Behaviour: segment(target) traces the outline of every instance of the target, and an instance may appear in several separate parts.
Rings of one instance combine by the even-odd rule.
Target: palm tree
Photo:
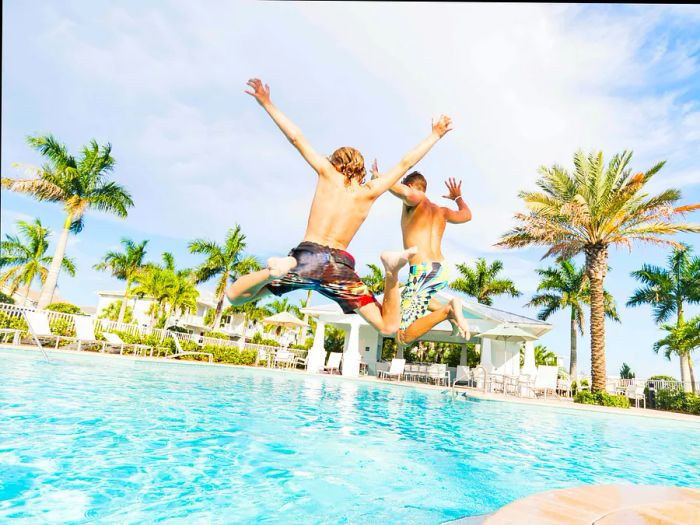
[[[545,346],[540,344],[534,346],[535,365],[538,366],[542,365],[547,366],[556,366],[557,362],[557,355]],[[520,349],[520,365],[523,366],[525,357],[525,349],[523,344]]]
[[[495,260],[489,265],[484,258],[478,258],[473,269],[466,264],[457,264],[457,268],[461,276],[452,282],[449,286],[453,289],[464,293],[477,299],[479,303],[491,306],[493,302],[493,297],[506,294],[515,297],[522,295],[516,288],[512,280],[505,278],[497,278],[498,274],[503,270],[503,263],[499,260]]]
[[[644,286],[636,290],[628,301],[627,306],[638,306],[644,304],[652,305],[655,322],[660,323],[665,322],[675,313],[677,326],[684,325],[684,303],[700,303],[700,257],[692,257],[693,249],[685,244],[678,248],[674,248],[667,261],[667,267],[663,268],[645,263],[640,270],[634,271],[631,275],[641,282]],[[692,360],[687,353],[679,353],[682,383],[694,382]]]
[[[168,292],[165,299],[168,305],[166,320],[170,318],[173,313],[181,315],[195,311],[197,308],[197,300],[199,293],[196,288],[194,272],[190,269],[184,269],[179,271],[165,270],[170,272],[171,284],[168,288]]]
[[[361,278],[362,282],[367,286],[372,293],[376,295],[384,293],[385,278],[383,272],[380,267],[375,264],[367,264],[370,270],[369,274]]]
[[[584,268],[577,268],[571,259],[559,261],[559,266],[535,270],[542,279],[536,291],[543,292],[535,295],[526,306],[533,307],[542,307],[538,314],[538,319],[545,321],[553,314],[559,310],[570,309],[570,365],[569,374],[574,381],[577,376],[577,328],[582,336],[584,332],[584,304],[590,304],[590,289],[588,285],[586,273]],[[604,291],[606,308],[605,313],[610,319],[620,322],[615,306],[614,298],[606,291]]]
[[[48,248],[48,238],[50,234],[50,230],[43,226],[38,218],[32,223],[20,220],[16,223],[20,236],[6,234],[4,241],[0,242],[0,269],[10,268],[0,275],[0,288],[10,282],[10,296],[21,286],[26,286],[20,303],[25,306],[33,282],[38,278],[42,284],[46,281],[49,271],[48,266],[51,261],[51,257],[45,255]],[[63,258],[62,267],[70,276],[75,276],[75,264],[70,258]]]
[[[629,166],[632,153],[626,151],[613,157],[606,167],[601,152],[586,156],[580,151],[574,155],[574,173],[570,173],[560,166],[542,167],[537,184],[542,191],[524,192],[519,194],[529,209],[528,213],[517,213],[514,218],[521,223],[505,234],[497,245],[510,248],[518,248],[538,245],[549,247],[544,257],[555,256],[560,260],[573,257],[582,251],[585,255],[585,267],[590,287],[591,307],[590,330],[591,338],[592,390],[605,390],[606,367],[605,362],[605,308],[604,281],[608,266],[608,249],[612,244],[631,248],[634,241],[678,245],[674,241],[661,237],[681,232],[700,232],[700,225],[671,222],[678,215],[697,209],[700,205],[674,207],[681,195],[679,190],[670,189],[653,196],[644,192],[645,185],[663,166],[665,162],[660,162],[645,172],[632,175]]]
[[[634,379],[636,375],[628,364],[623,362],[622,366],[621,366],[619,374],[621,379]]]
[[[149,297],[153,302],[149,310],[149,326],[152,327],[156,319],[164,313],[166,302],[173,292],[172,289],[175,286],[174,277],[175,272],[172,254],[165,252],[161,257],[164,264],[161,265],[150,263],[144,265],[134,274],[134,281],[136,284],[132,291],[138,297]]]
[[[17,192],[30,195],[40,201],[58,202],[63,203],[66,217],[37,306],[41,310],[51,303],[64,257],[69,231],[76,233],[82,231],[84,224],[84,213],[89,209],[113,213],[120,217],[126,217],[133,202],[129,193],[121,186],[105,179],[113,169],[115,161],[111,155],[111,144],[99,146],[94,139],[88,145],[83,147],[81,157],[77,159],[69,154],[64,144],[60,144],[52,135],[28,137],[28,144],[46,158],[47,162],[42,168],[25,167],[33,176],[26,179],[1,178],[2,187]]]
[[[667,332],[666,336],[654,343],[653,348],[657,354],[661,349],[665,350],[665,357],[670,360],[671,355],[675,354],[681,356],[690,356],[691,352],[700,346],[700,316],[696,316],[688,321],[684,321],[679,324],[664,324],[660,327]],[[688,383],[684,381],[684,386],[685,390],[695,392],[695,385],[694,378],[691,374],[690,385],[688,389]]]
[[[198,284],[219,276],[215,292],[217,300],[216,313],[214,319],[213,329],[217,329],[220,325],[222,314],[225,291],[230,279],[236,279],[242,275],[261,268],[258,262],[253,256],[244,256],[243,251],[246,247],[246,237],[242,232],[240,226],[236,224],[235,229],[229,229],[223,245],[204,239],[197,239],[189,243],[190,253],[206,254],[206,260],[195,270],[196,280]]]
[[[138,270],[142,268],[144,263],[143,260],[146,254],[146,246],[149,240],[145,240],[138,244],[129,239],[122,238],[121,243],[124,247],[124,252],[109,251],[104,257],[102,261],[94,266],[95,269],[100,270],[109,269],[114,277],[120,280],[126,280],[126,286],[117,321],[121,324],[124,320],[130,289]]]
[[[266,305],[262,307],[258,305],[258,301],[252,301],[241,305],[229,305],[224,312],[225,315],[230,315],[239,313],[243,315],[243,338],[245,339],[249,321],[259,321],[273,313],[268,309]]]

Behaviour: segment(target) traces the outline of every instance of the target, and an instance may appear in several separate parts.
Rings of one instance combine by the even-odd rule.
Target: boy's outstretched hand
[[[432,126],[432,131],[437,134],[440,138],[444,136],[448,132],[452,130],[452,120],[449,116],[441,115],[437,122],[431,120]]]
[[[448,180],[444,182],[447,187],[448,191],[448,195],[444,195],[443,197],[454,201],[461,196],[461,187],[462,181],[460,180],[458,184],[455,178],[448,178]]]
[[[252,96],[262,105],[270,102],[270,90],[268,84],[263,84],[261,80],[256,78],[248,80],[247,85],[253,89],[253,91],[247,91],[244,92]]]

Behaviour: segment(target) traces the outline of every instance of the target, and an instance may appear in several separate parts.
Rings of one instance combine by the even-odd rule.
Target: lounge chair
[[[323,368],[323,372],[327,372],[331,374],[335,371],[340,374],[340,367],[343,354],[339,352],[330,352],[326,365]]]
[[[174,341],[177,352],[176,353],[164,356],[166,359],[175,358],[181,357],[187,355],[204,355],[208,356],[209,363],[213,363],[213,354],[205,352],[193,351],[184,351],[182,347],[177,333],[172,332],[168,332],[168,335],[170,335]]]
[[[153,352],[153,347],[148,345],[128,343],[125,343],[118,334],[109,332],[103,332],[103,335],[107,341],[107,343],[116,347],[119,347],[120,351],[120,355],[123,355],[124,349],[131,347],[133,348],[133,355],[137,356],[140,351],[145,356],[147,351],[152,358]]]
[[[284,349],[279,349],[276,353],[274,359],[274,364],[276,367],[279,366],[286,368],[291,367],[295,362],[295,355],[288,350]]]
[[[63,336],[52,333],[47,315],[45,312],[39,311],[32,312],[26,311],[24,313],[28,328],[29,331],[39,347],[42,348],[41,340],[48,339],[55,339],[55,349],[58,349],[61,340],[73,342],[77,343],[79,346],[78,339],[74,337]]]
[[[449,374],[446,364],[429,364],[428,375],[429,379],[434,381],[436,385],[444,384],[446,387],[449,383]]]
[[[643,401],[643,407],[646,408],[646,397],[644,391],[644,386],[637,384],[632,384],[627,387],[626,392],[626,397],[631,400],[635,401],[635,407],[639,409],[639,400]]]
[[[83,345],[90,346],[97,346],[100,352],[104,352],[106,346],[106,342],[97,339],[94,332],[94,327],[93,320],[88,317],[84,317],[74,316],[74,323],[76,334],[78,341],[78,350],[82,350]],[[114,345],[109,345],[114,349]]]
[[[383,370],[379,371],[377,375],[378,379],[386,379],[395,378],[400,381],[404,372],[405,363],[405,359],[398,359],[394,358],[391,362],[390,369],[387,371]]]
[[[557,397],[559,397],[556,391],[557,388],[558,366],[552,366],[538,365],[534,383],[532,389],[536,396],[538,392],[543,392],[545,401],[547,398],[547,393],[550,392]]]

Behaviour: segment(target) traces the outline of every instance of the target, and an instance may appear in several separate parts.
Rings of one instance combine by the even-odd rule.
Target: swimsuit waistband
[[[303,241],[297,246],[297,250],[304,247],[311,248],[315,251],[319,251],[326,252],[333,255],[334,257],[351,266],[354,268],[355,264],[355,259],[349,252],[310,241]]]

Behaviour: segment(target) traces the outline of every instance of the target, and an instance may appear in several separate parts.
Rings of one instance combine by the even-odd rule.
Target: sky
[[[246,80],[257,76],[270,85],[272,100],[298,125],[318,151],[326,153],[350,144],[387,169],[430,132],[430,119],[443,113],[452,116],[455,128],[416,166],[428,179],[428,196],[440,202],[446,177],[462,178],[464,198],[474,212],[472,222],[448,227],[442,249],[450,263],[500,259],[523,295],[517,298],[496,298],[495,307],[534,317],[538,311],[524,306],[537,288],[536,269],[552,264],[542,249],[504,250],[493,246],[513,224],[513,214],[523,208],[517,192],[534,188],[538,167],[559,164],[571,169],[574,151],[602,151],[607,158],[625,149],[633,150],[632,168],[643,171],[662,159],[668,161],[648,189],[680,188],[684,204],[700,202],[700,8],[696,6],[608,6],[604,5],[320,3],[190,1],[138,2],[6,0],[3,4],[1,175],[21,177],[13,162],[41,165],[41,158],[25,144],[28,135],[52,133],[75,153],[91,139],[112,144],[116,166],[112,177],[132,193],[135,204],[125,219],[89,211],[83,233],[70,237],[67,253],[78,265],[77,277],[60,276],[59,294],[78,305],[96,305],[98,290],[121,289],[121,282],[92,268],[107,251],[118,249],[121,237],[148,241],[149,259],[156,260],[164,250],[174,253],[178,266],[196,266],[202,259],[188,252],[187,243],[197,237],[222,241],[228,228],[240,223],[248,239],[248,253],[262,258],[285,253],[303,238],[316,176],[244,89]],[[624,304],[637,286],[629,274],[646,262],[663,265],[669,251],[663,247],[636,245],[632,251],[611,249],[607,289],[616,297],[622,323],[607,323],[607,373],[615,375],[624,361],[641,377],[662,373],[678,376],[678,362],[653,353],[651,346],[661,335],[647,307],[626,308]],[[388,193],[380,198],[350,246],[360,273],[384,250],[401,247],[400,203]],[[38,217],[56,233],[65,217],[59,205],[39,202],[2,190],[1,234],[14,233],[16,220]],[[540,341],[568,362],[569,330],[566,312],[551,317],[554,329]],[[579,339],[579,370],[590,370],[589,339]],[[697,234],[677,236],[700,252]],[[698,212],[686,219],[700,221]]]

